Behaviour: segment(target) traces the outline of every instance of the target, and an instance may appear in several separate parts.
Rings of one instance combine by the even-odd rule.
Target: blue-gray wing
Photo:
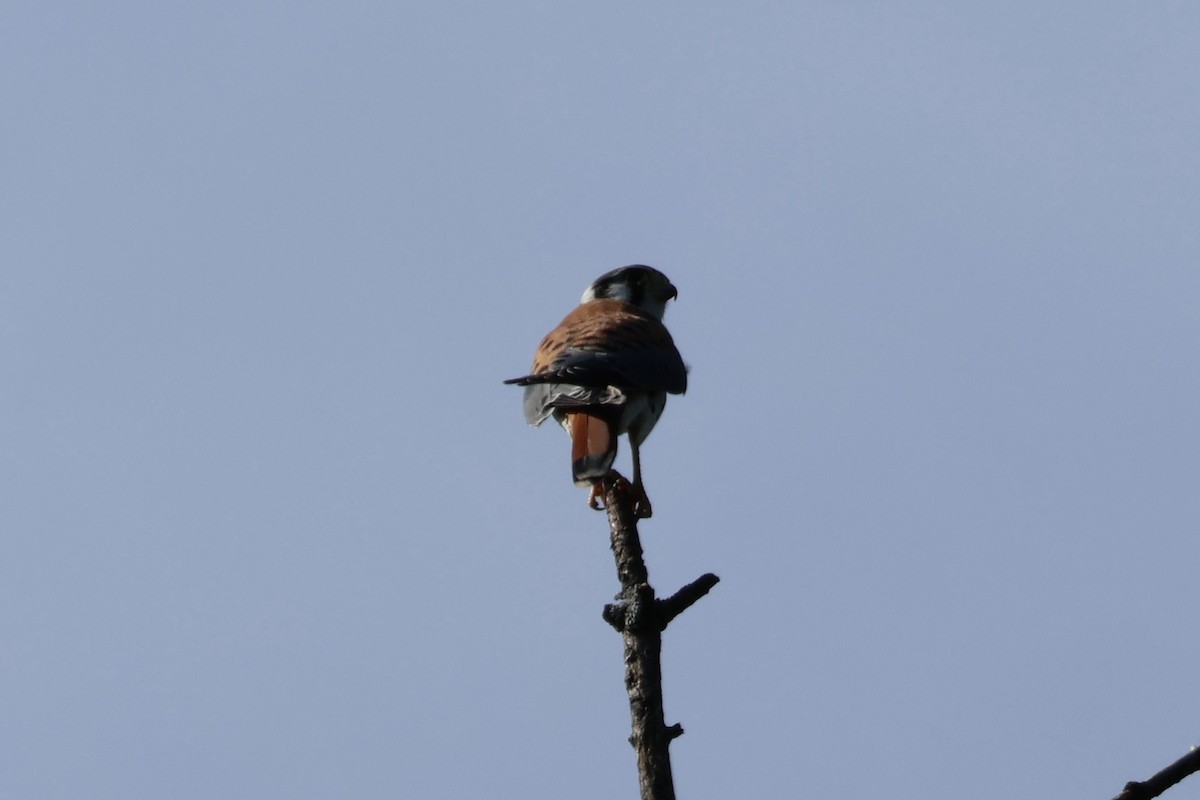
[[[525,385],[523,409],[526,420],[531,426],[538,426],[556,411],[568,411],[573,408],[594,408],[598,406],[614,406],[624,404],[627,398],[624,392],[615,387],[589,387],[560,383],[534,383]]]
[[[687,383],[687,369],[678,351],[672,347],[610,352],[566,349],[541,372],[505,382],[520,385],[555,383],[565,383],[583,387],[599,387],[613,386],[646,391],[663,391],[674,394],[684,394]]]
[[[524,408],[526,420],[532,425],[538,425],[555,410],[602,405],[617,405],[626,402],[626,391],[682,393],[686,390],[687,374],[686,367],[677,351],[656,349],[648,351],[626,351],[615,353],[568,351],[545,372],[505,382],[525,386]]]
[[[532,424],[540,424],[554,409],[625,403],[625,391],[684,393],[687,387],[687,369],[669,333],[659,320],[634,307],[613,300],[601,300],[581,305],[565,318],[559,326],[544,338],[536,353],[531,374],[505,382],[527,387],[525,397],[526,418]]]

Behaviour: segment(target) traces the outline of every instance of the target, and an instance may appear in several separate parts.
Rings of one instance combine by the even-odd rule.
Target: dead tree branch
[[[710,572],[685,586],[666,600],[658,600],[649,582],[634,513],[634,503],[627,483],[619,478],[607,483],[605,500],[611,532],[611,543],[621,588],[615,602],[604,607],[603,618],[621,634],[624,642],[625,682],[629,698],[632,724],[631,745],[635,748],[642,800],[675,800],[668,747],[671,741],[684,733],[680,724],[666,725],[663,710],[661,665],[661,633],[672,620],[706,594],[720,579]]]
[[[1144,782],[1135,781],[1127,783],[1120,795],[1114,800],[1150,800],[1157,797],[1188,776],[1200,770],[1200,748],[1193,746],[1188,753]]]

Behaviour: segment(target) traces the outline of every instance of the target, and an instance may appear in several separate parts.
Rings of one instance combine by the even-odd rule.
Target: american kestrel
[[[628,433],[632,458],[636,516],[651,517],[652,509],[642,483],[639,449],[665,409],[666,395],[685,393],[688,369],[662,321],[667,301],[677,297],[677,291],[664,274],[646,265],[629,265],[609,272],[596,279],[584,292],[579,306],[542,340],[535,353],[531,374],[504,382],[525,387],[524,410],[527,423],[536,427],[553,415],[572,438],[572,475],[577,486],[590,486],[588,506],[599,509],[617,452],[617,436]]]

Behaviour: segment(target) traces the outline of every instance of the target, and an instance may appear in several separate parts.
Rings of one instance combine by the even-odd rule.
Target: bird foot
[[[594,510],[605,510],[604,502],[605,488],[603,481],[594,481],[591,486],[588,496],[587,501],[588,506]]]
[[[619,493],[628,493],[632,496],[634,516],[641,519],[650,518],[653,512],[649,499],[642,485],[631,483],[613,469],[603,481],[594,481],[589,491],[588,502],[589,507],[595,510],[604,510],[606,506],[604,500],[608,487]]]
[[[653,512],[651,504],[643,486],[639,484],[631,484],[630,489],[634,497],[634,516],[640,519],[646,519],[652,517]]]

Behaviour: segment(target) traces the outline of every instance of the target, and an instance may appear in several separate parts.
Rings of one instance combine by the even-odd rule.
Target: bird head
[[[629,265],[608,272],[596,279],[585,291],[581,299],[581,304],[600,299],[615,299],[635,306],[661,320],[665,312],[666,303],[678,295],[677,289],[664,274],[651,267],[643,265]]]

